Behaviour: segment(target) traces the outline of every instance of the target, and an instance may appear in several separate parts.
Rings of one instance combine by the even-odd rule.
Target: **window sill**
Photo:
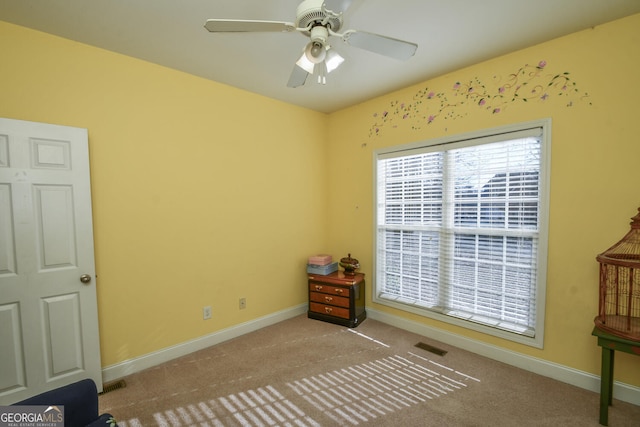
[[[445,312],[435,310],[401,297],[397,297],[389,294],[379,295],[374,294],[372,300],[375,303],[452,325],[493,336],[513,342],[541,349],[543,348],[543,334],[540,333],[536,334],[528,328],[522,326],[519,330],[513,325],[502,324],[494,321],[491,325],[480,323],[482,318],[479,316],[470,316],[466,314],[460,314],[453,311]],[[540,324],[540,330],[543,330]]]

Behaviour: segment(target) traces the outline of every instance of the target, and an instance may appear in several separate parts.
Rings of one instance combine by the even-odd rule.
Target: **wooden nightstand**
[[[309,304],[308,317],[313,319],[320,320],[353,328],[357,326],[366,318],[365,303],[365,287],[364,274],[357,273],[353,276],[346,276],[342,270],[326,275],[308,274]]]

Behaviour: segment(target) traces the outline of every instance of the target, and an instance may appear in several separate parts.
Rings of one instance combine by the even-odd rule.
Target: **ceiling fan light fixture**
[[[296,63],[296,65],[308,73],[316,76],[318,84],[326,84],[326,75],[336,69],[344,60],[344,58],[329,46],[323,46],[322,49],[321,54],[311,60],[309,56],[311,42],[305,49],[303,53]],[[318,62],[318,58],[322,58],[322,60]]]
[[[304,70],[308,73],[312,74],[314,73],[314,69],[316,64],[310,61],[307,57],[306,52],[303,52],[303,53],[300,58],[296,61],[296,65]]]
[[[325,63],[328,74],[337,68],[344,62],[344,58],[334,50],[327,48]]]
[[[325,60],[326,54],[326,50],[324,45],[319,42],[315,41],[310,41],[305,48],[304,53],[308,61],[314,64],[320,63]]]
[[[301,56],[296,63],[299,67],[311,74],[314,74],[315,65],[323,62],[327,56],[327,50],[324,45],[316,41],[310,41],[306,46]]]

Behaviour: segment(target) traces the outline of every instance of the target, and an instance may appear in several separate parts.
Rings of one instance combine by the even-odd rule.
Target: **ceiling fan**
[[[329,44],[329,37],[339,37],[344,42],[349,45],[399,60],[406,60],[413,56],[417,48],[417,44],[377,34],[349,29],[340,33],[343,23],[343,14],[351,4],[351,0],[304,0],[297,7],[295,23],[275,21],[223,19],[208,19],[205,24],[205,28],[212,33],[265,32],[298,32],[310,38],[301,55],[294,66],[286,86],[294,88],[301,86],[305,83],[309,74],[316,75],[318,83],[325,84],[327,74],[336,69],[344,60]]]

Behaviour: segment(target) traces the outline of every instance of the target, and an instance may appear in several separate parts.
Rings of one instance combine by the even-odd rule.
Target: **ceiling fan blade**
[[[294,23],[274,21],[248,20],[218,19],[208,19],[205,24],[205,28],[211,32],[290,32],[296,29]]]
[[[349,30],[343,36],[343,40],[350,45],[359,48],[400,60],[406,60],[413,56],[417,48],[417,44],[381,35],[361,31]]]
[[[349,7],[352,1],[353,0],[325,0],[324,4],[325,8],[325,9],[330,10],[337,13],[345,12]]]
[[[295,88],[304,85],[304,84],[309,73],[303,69],[296,65],[295,64],[289,79],[287,85],[288,87]]]

